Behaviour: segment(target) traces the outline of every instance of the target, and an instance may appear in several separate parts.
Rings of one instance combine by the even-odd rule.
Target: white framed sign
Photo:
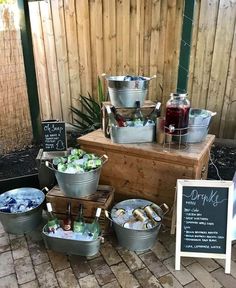
[[[177,179],[177,208],[176,231],[176,248],[175,269],[180,270],[181,257],[188,257],[211,258],[225,259],[225,273],[230,273],[231,255],[232,229],[232,218],[233,192],[234,186],[232,181],[204,180],[195,180]]]

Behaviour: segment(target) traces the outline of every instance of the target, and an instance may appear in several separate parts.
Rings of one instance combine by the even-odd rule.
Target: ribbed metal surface
[[[132,251],[144,251],[150,249],[155,243],[159,231],[161,226],[161,222],[156,226],[150,229],[142,230],[135,230],[126,228],[115,222],[115,221],[112,217],[113,225],[120,247],[121,246]],[[118,203],[113,207],[111,211],[115,208],[121,208],[125,209],[129,207],[129,208],[133,209],[151,204],[152,202],[142,199],[129,199]],[[162,217],[165,215],[160,207],[160,216]],[[111,212],[111,218],[112,214]]]
[[[20,213],[8,213],[0,212],[0,220],[3,226],[5,231],[12,234],[22,234],[27,233],[33,230],[41,223],[42,219],[42,214],[43,204],[45,197],[44,193],[40,190],[33,188],[20,188],[12,190],[11,190],[4,193],[0,196],[1,198],[7,196],[13,197],[19,195],[25,195],[25,197],[29,197],[31,194],[30,198],[39,197],[41,198],[41,204],[35,208],[26,212]]]
[[[43,239],[46,247],[51,250],[63,253],[70,255],[91,256],[97,254],[100,248],[100,244],[101,240],[99,238],[95,240],[89,241],[82,241],[70,239],[64,239],[51,236],[48,235],[47,230],[47,225],[45,225],[42,232]]]
[[[154,125],[135,127],[116,127],[112,126],[111,129],[111,138],[114,143],[138,143],[153,142],[155,139],[155,124],[152,124]]]

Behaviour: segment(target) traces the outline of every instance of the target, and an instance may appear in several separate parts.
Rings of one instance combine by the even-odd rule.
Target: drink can
[[[140,220],[138,221],[144,222],[148,220],[148,218],[143,210],[139,208],[137,208],[133,210],[132,213],[135,219]]]
[[[123,216],[126,212],[127,211],[123,208],[116,208],[114,213],[116,217],[119,217]]]
[[[160,222],[162,220],[160,216],[154,211],[150,205],[148,205],[144,207],[144,211],[145,211],[148,217],[156,222]]]

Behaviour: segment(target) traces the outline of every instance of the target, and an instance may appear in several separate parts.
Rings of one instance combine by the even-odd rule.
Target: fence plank
[[[71,117],[71,112],[68,107],[71,107],[71,102],[69,82],[68,58],[67,49],[67,44],[65,32],[64,3],[62,0],[51,0],[51,5],[52,11],[53,27],[55,35],[55,41],[57,60],[58,71],[60,90],[60,100],[62,108],[62,116],[65,121],[71,122],[72,118]],[[52,103],[53,105],[57,103]]]
[[[206,102],[209,84],[210,78],[210,73],[212,61],[212,54],[214,46],[214,41],[216,30],[216,25],[219,0],[215,0],[213,1],[203,1],[201,4],[198,33],[198,41],[196,51],[196,56],[195,60],[192,93],[191,103],[192,107],[206,108]]]
[[[75,0],[65,0],[64,8],[65,10],[65,15],[66,37],[67,45],[68,63],[69,77],[70,91],[70,95],[71,99],[70,104],[74,107],[80,107],[80,102],[78,101],[80,93],[80,88],[79,65],[79,58],[77,33],[76,16],[75,4]]]
[[[159,41],[160,21],[161,21],[160,12],[160,7],[161,3],[159,1],[152,2],[151,13],[151,33],[150,54],[150,76],[156,75],[158,67],[157,66],[158,56],[159,58],[158,52],[160,44]],[[149,100],[154,100],[158,99],[158,96],[157,91],[158,93],[157,85],[158,81],[159,80],[155,79],[151,81],[149,91],[150,89],[150,95]]]
[[[40,8],[40,12],[42,19],[43,36],[44,40],[46,59],[48,74],[48,79],[51,101],[51,103],[55,104],[51,106],[52,112],[52,117],[55,119],[62,119],[62,112],[60,98],[60,92],[58,75],[56,55],[55,47],[54,34],[52,23],[51,10],[50,2],[41,1],[43,2],[39,2]],[[42,94],[41,97],[45,97]]]
[[[52,119],[52,111],[50,93],[49,89],[48,76],[47,70],[46,59],[44,43],[42,28],[41,18],[39,4],[38,2],[30,2],[29,5],[29,10],[30,16],[33,21],[31,21],[31,29],[33,36],[32,38],[34,47],[34,56],[36,68],[36,74],[38,85],[38,93],[39,97],[40,105],[43,109],[41,109],[41,119],[44,120],[48,119]]]

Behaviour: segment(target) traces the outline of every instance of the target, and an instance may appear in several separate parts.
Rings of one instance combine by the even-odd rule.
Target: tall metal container
[[[3,226],[5,231],[12,234],[21,234],[28,233],[35,229],[42,221],[42,214],[43,204],[45,197],[44,193],[42,191],[35,188],[31,188],[25,187],[27,188],[20,188],[8,191],[0,195],[0,203],[6,196],[13,197],[24,197],[32,200],[33,199],[38,198],[40,204],[35,208],[26,212],[18,213],[10,213],[0,212],[0,220]]]
[[[140,105],[142,106],[143,105],[147,95],[150,80],[157,77],[155,75],[151,77],[142,77],[138,80],[134,80],[128,81],[124,80],[126,76],[106,76],[106,74],[103,74],[106,78],[108,85],[108,90],[110,98],[111,103],[116,107],[136,107],[135,104],[136,101],[140,101]]]
[[[150,249],[155,243],[159,231],[161,226],[162,221],[154,227],[149,229],[143,230],[136,230],[124,227],[120,224],[116,222],[115,218],[113,215],[113,211],[120,208],[125,209],[134,209],[152,204],[153,202],[147,200],[141,199],[129,199],[118,203],[112,208],[111,213],[111,218],[113,225],[119,244],[123,247],[132,251],[144,251]],[[166,204],[162,204],[159,208],[159,215],[163,219],[164,215],[169,211],[169,209]],[[165,213],[161,207],[163,205],[166,209]]]

